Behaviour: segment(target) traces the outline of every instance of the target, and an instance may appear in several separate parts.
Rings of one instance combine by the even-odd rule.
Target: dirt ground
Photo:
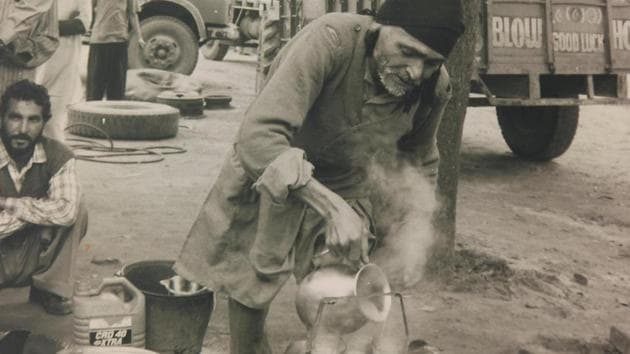
[[[445,353],[611,353],[606,343],[611,325],[630,323],[630,107],[582,107],[580,126],[572,147],[566,154],[550,163],[530,163],[514,158],[502,140],[493,109],[470,109],[466,119],[463,142],[457,224],[458,265],[454,278],[444,283],[423,283],[404,295],[411,338],[421,338]],[[182,119],[177,138],[156,142],[115,142],[119,146],[169,145],[185,148],[186,154],[170,155],[161,163],[141,165],[113,165],[79,161],[78,167],[85,197],[90,213],[90,227],[79,256],[79,274],[111,275],[123,265],[143,260],[172,259],[176,256],[195,217],[215,177],[247,106],[254,96],[255,58],[231,52],[223,63],[201,60],[194,75],[211,79],[217,85],[216,94],[224,93],[234,97],[230,109],[206,110],[204,119]],[[71,338],[71,317],[52,317],[25,303],[26,289],[0,291],[0,328],[25,328],[67,339]],[[275,352],[281,353],[291,341],[304,338],[306,333],[293,309],[294,286],[291,282],[272,305],[268,328]],[[227,321],[224,297],[220,297],[205,340],[206,353],[224,353],[227,349]]]

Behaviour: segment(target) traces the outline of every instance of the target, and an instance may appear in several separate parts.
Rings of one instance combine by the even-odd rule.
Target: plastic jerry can
[[[145,299],[143,293],[124,277],[111,277],[103,279],[100,283],[94,285],[88,281],[76,281],[73,299],[74,307],[73,316],[74,340],[77,345],[86,346],[108,347],[123,346],[141,348],[145,348]]]

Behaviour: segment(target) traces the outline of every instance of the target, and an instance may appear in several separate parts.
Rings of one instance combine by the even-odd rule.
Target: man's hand
[[[140,48],[144,49],[144,48],[146,45],[146,43],[142,37],[139,37],[138,42],[138,43],[140,47]]]
[[[344,201],[342,205],[340,202],[336,209],[330,213],[327,220],[326,241],[327,248],[335,255],[343,257],[347,259],[352,263],[357,264],[361,262],[365,263],[369,263],[368,252],[368,241],[370,233],[363,221],[355,211]]]
[[[360,262],[368,263],[368,242],[370,233],[360,216],[355,212],[345,200],[316,180],[312,178],[305,186],[295,190],[294,195],[312,208],[327,221],[326,243],[328,248],[333,255],[346,258],[352,263],[358,264]]]

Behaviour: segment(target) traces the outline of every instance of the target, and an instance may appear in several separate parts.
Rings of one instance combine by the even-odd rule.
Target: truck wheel
[[[211,40],[206,43],[201,49],[201,53],[206,59],[211,60],[219,61],[223,60],[227,53],[229,48],[229,45],[220,42],[216,40]]]
[[[499,123],[503,137],[513,153],[525,159],[537,161],[548,161],[561,155],[567,151],[572,142],[577,130],[579,114],[579,106],[546,106],[544,107],[497,107],[496,109]]]
[[[99,131],[89,126],[93,126],[105,132],[113,139],[136,140],[151,140],[175,137],[177,133],[180,114],[178,110],[170,106],[162,104],[136,101],[90,101],[74,104],[68,107],[68,129],[70,133],[86,137],[104,138]]]
[[[137,33],[133,34],[130,40],[129,57],[129,68],[153,68],[180,73],[188,75],[194,70],[198,59],[198,39],[192,31],[185,23],[178,19],[170,16],[154,16],[143,20],[141,23],[141,28],[146,45],[143,50],[137,43]]]

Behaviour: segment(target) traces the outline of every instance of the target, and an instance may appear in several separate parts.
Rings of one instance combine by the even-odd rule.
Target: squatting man
[[[215,290],[229,293],[229,315],[232,353],[271,353],[270,347],[263,329],[270,303],[292,273],[300,281],[317,266],[329,261],[316,256],[328,249],[336,260],[352,263],[367,262],[371,244],[379,245],[378,215],[374,215],[373,196],[369,187],[368,163],[376,155],[404,160],[432,179],[436,177],[438,159],[436,132],[450,94],[449,78],[443,64],[463,30],[460,0],[387,0],[374,16],[338,13],[324,15],[304,27],[279,53],[272,64],[262,90],[247,111],[234,144],[191,230],[174,267],[179,275]]]
[[[76,256],[80,240],[84,237],[87,229],[87,214],[80,201],[80,188],[75,170],[75,159],[71,150],[61,143],[42,135],[43,129],[51,117],[50,97],[44,87],[24,79],[7,87],[0,100],[1,131],[0,158],[0,288],[31,286],[29,300],[41,304],[49,314],[64,315],[72,311],[72,295]]]

